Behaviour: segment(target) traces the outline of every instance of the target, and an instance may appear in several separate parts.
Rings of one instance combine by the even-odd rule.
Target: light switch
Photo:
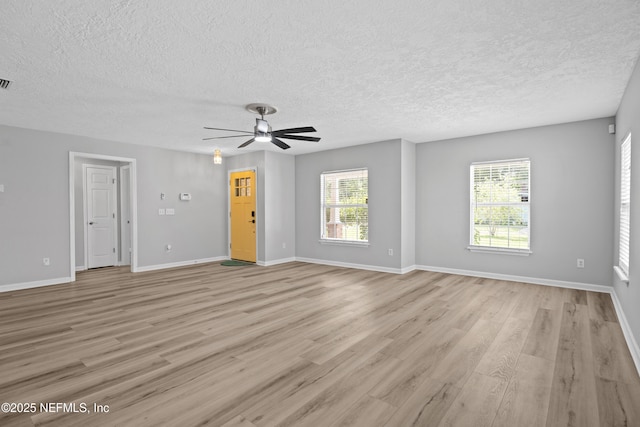
[[[163,208],[159,208],[158,215],[165,215],[165,209]]]
[[[4,191],[4,184],[0,184],[0,193],[3,193]]]

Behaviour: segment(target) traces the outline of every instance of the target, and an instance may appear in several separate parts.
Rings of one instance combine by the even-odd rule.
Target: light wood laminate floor
[[[33,414],[0,413],[0,425],[107,426],[209,425],[240,426],[640,426],[640,381],[628,350],[609,295],[575,290],[420,271],[398,275],[293,262],[273,267],[226,267],[216,263],[132,275],[126,268],[112,268],[80,273],[75,283],[0,294],[0,402],[37,405]],[[94,404],[102,405],[103,412],[94,413]],[[43,411],[39,404],[48,403],[50,412]]]

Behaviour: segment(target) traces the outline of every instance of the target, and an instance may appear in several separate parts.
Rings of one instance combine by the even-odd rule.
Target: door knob
[[[93,222],[89,222],[89,225],[93,225],[95,223]]]

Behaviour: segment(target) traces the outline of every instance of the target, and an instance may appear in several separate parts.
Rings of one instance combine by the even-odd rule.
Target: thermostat
[[[191,200],[191,194],[189,193],[180,193],[179,198],[181,199],[179,200],[187,201]]]

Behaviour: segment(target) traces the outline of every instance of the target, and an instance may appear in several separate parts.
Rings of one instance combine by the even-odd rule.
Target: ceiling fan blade
[[[316,132],[316,129],[312,127],[300,127],[298,128],[293,128],[277,130],[272,132],[273,135],[279,136],[284,134],[297,133]]]
[[[243,148],[247,146],[256,140],[253,138],[245,142],[239,146],[237,147],[239,148]]]
[[[282,141],[272,136],[272,143],[283,149],[287,149],[291,147],[290,146]]]
[[[288,139],[306,141],[311,141],[316,142],[320,141],[321,137],[311,137],[299,135],[278,135],[279,138],[283,138]]]
[[[254,132],[239,130],[228,129],[222,128],[204,127],[204,129],[215,130],[225,131],[238,132],[248,134],[253,134]]]
[[[233,138],[242,137],[246,137],[246,135],[231,135],[233,136],[229,136],[213,137],[204,138],[201,140],[209,140],[218,139]]]

